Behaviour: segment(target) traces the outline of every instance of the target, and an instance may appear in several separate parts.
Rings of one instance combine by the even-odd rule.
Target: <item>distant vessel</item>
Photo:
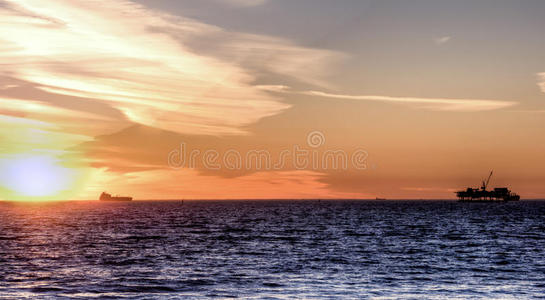
[[[113,196],[112,198],[111,194],[105,193],[107,192],[102,192],[102,193],[99,198],[100,201],[132,201],[133,198],[131,197]]]
[[[376,197],[376,200],[386,200],[386,198],[384,198]]]
[[[487,190],[487,188],[493,173],[492,170],[486,181],[484,180],[482,181],[482,185],[480,189],[474,188],[468,188],[465,190],[455,192],[460,202],[497,202],[516,201],[520,200],[520,196],[507,188],[496,188],[493,190]]]

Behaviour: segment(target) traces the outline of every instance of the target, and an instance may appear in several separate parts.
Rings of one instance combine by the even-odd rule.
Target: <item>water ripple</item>
[[[120,203],[89,202],[25,203],[0,203],[0,298],[52,298],[63,297],[71,299],[92,297],[109,298],[263,298],[438,298],[481,298],[512,299],[545,297],[545,202],[529,201],[517,203],[479,204],[432,201],[214,201],[155,201]]]

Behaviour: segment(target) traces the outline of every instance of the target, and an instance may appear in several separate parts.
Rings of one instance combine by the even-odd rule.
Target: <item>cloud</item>
[[[347,55],[335,51],[302,47],[286,39],[268,36],[226,31],[218,27],[201,24],[197,33],[181,31],[175,27],[154,27],[153,30],[160,33],[167,34],[195,52],[205,55],[218,58],[224,61],[235,63],[256,76],[271,75],[281,76],[283,80],[289,79],[316,86],[332,88],[328,76]]]
[[[164,199],[179,199],[182,194],[187,199],[300,199],[331,198],[335,199],[344,198],[360,198],[364,196],[360,193],[346,193],[329,190],[329,185],[321,181],[325,175],[317,172],[300,170],[292,171],[259,172],[235,178],[223,178],[215,176],[204,176],[193,169],[171,170],[153,170],[134,172],[128,172],[121,174],[109,171],[105,168],[93,169],[93,180],[87,184],[86,189],[79,195],[79,199],[96,199],[106,186],[117,194],[138,195],[138,199],[157,199],[158,194]]]
[[[434,41],[437,45],[441,45],[446,43],[450,41],[451,40],[451,36],[443,36],[441,37],[435,38]]]
[[[275,73],[313,84],[326,84],[321,77],[338,55],[329,51],[300,47],[286,40],[265,36],[228,32],[220,28],[184,18],[153,11],[129,1],[82,1],[8,0],[0,9],[0,20],[3,24],[0,33],[0,59],[4,62],[1,75],[15,78],[51,94],[52,99],[55,95],[71,96],[76,101],[92,99],[120,111],[129,121],[154,127],[178,132],[206,134],[240,134],[245,132],[241,128],[264,117],[274,115],[289,107],[278,98],[253,85],[261,74]],[[236,1],[242,3],[256,3],[260,1]]]
[[[269,1],[265,0],[215,0],[217,1],[225,3],[236,6],[249,7],[262,5]]]
[[[282,85],[260,85],[256,87],[264,91],[279,93],[292,93],[327,98],[351,100],[376,101],[415,105],[421,108],[432,110],[445,111],[483,111],[500,109],[510,107],[518,104],[518,102],[480,99],[463,99],[441,98],[404,97],[383,96],[375,95],[355,95],[337,94],[320,91],[297,91],[288,86]]]
[[[80,174],[96,173],[97,158],[84,147],[74,146],[92,142],[98,136],[140,124],[168,134],[182,134],[186,136],[216,138],[222,135],[245,138],[250,125],[265,117],[277,114],[289,107],[280,96],[270,92],[286,81],[328,87],[327,77],[334,64],[345,56],[333,51],[302,47],[289,40],[268,36],[234,32],[189,19],[158,12],[126,0],[99,1],[95,0],[60,0],[52,2],[45,0],[0,0],[0,62],[0,141],[0,159],[12,153],[45,153],[56,159],[82,162],[72,167]],[[179,185],[181,176],[175,177],[171,170],[163,170],[165,157],[157,150],[161,146],[143,139],[134,140],[138,145],[132,149],[121,147],[127,140],[112,140],[113,146],[95,151],[118,154],[107,162],[106,170],[117,164],[151,172],[127,174],[141,179],[136,186],[163,187],[162,178],[168,178],[173,187]],[[321,175],[301,173],[278,173],[270,176],[265,174],[245,176],[232,191],[232,196],[253,194],[244,192],[249,185],[254,185],[255,196],[268,194],[267,189],[277,189],[275,195],[289,197],[289,191],[303,198],[305,186],[309,188],[308,195],[324,194],[327,190]],[[162,161],[131,160],[132,155],[141,158],[141,145],[151,146],[149,155]],[[194,192],[201,195],[217,181],[204,181]],[[265,1],[236,1],[240,5],[256,5]],[[228,179],[221,179],[223,190],[233,186]],[[119,183],[123,187],[125,177],[121,175]],[[183,192],[179,189],[173,189],[177,195]],[[196,175],[188,174],[187,182]],[[257,84],[268,84],[268,88]]]
[[[418,105],[420,107],[431,110],[452,111],[483,111],[500,109],[512,106],[517,104],[517,102],[492,100],[472,99],[460,99],[438,98],[401,97],[369,95],[352,95],[334,94],[317,91],[304,91],[302,94],[327,98],[353,100],[376,101],[397,103]]]
[[[257,85],[256,87],[259,89],[266,91],[272,92],[276,92],[280,93],[287,92],[291,89],[290,88],[289,86],[281,85]]]
[[[38,116],[34,118],[42,120],[49,116],[55,118],[60,118],[68,116],[72,118],[85,119],[105,120],[105,118],[99,115],[85,112],[81,112],[75,111],[61,107],[51,105],[36,101],[17,99],[12,99],[0,97],[0,103],[2,103],[0,113],[4,115],[10,115],[10,111],[14,115],[20,115],[23,110],[25,117]]]
[[[543,73],[538,73],[538,86],[540,87],[541,91],[545,93],[545,72],[541,72]]]
[[[458,189],[453,188],[435,187],[402,187],[401,190],[411,191],[418,192],[453,192],[457,190]]]

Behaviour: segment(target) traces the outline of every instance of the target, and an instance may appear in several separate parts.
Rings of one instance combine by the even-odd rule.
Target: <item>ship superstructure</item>
[[[116,196],[112,196],[112,195],[105,192],[102,192],[102,193],[99,198],[100,201],[132,201],[132,197]]]

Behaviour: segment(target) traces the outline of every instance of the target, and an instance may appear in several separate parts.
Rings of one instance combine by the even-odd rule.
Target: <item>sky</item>
[[[525,198],[545,198],[545,50],[545,2],[528,0],[520,2],[491,0],[468,1],[258,0],[113,0],[109,1],[41,0],[0,0],[0,200],[96,199],[102,191],[145,199],[385,198],[394,199],[454,199],[454,190],[477,186],[494,169],[491,186],[507,186]]]

